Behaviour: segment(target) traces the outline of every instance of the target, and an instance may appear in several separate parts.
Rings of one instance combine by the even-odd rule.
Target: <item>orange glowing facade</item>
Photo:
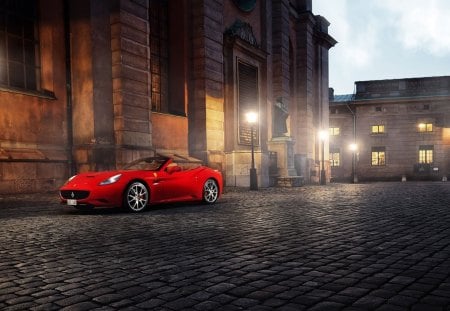
[[[324,17],[313,15],[311,0],[234,1],[178,0],[86,0],[34,1],[19,0],[0,2],[0,194],[55,190],[72,174],[85,171],[113,169],[139,157],[161,153],[187,155],[199,158],[206,164],[223,172],[227,186],[249,186],[250,138],[254,142],[258,181],[261,186],[275,185],[279,176],[301,177],[308,182],[317,182],[319,157],[318,130],[328,127],[328,51],[336,42],[328,33],[328,23]],[[259,115],[253,138],[243,116],[251,109]]]

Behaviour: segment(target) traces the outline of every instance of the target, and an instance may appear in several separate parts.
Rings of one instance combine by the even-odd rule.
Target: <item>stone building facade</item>
[[[201,159],[206,164],[222,171],[227,186],[249,186],[250,142],[253,137],[259,185],[268,186],[275,183],[271,176],[303,176],[306,181],[314,182],[319,158],[317,133],[320,128],[328,128],[328,51],[336,42],[328,33],[328,23],[324,17],[313,15],[311,0],[212,1],[200,0],[87,0],[34,1],[19,0],[1,2],[0,10],[0,193],[34,192],[57,189],[71,175],[81,171],[115,169],[136,158],[161,153],[187,155]],[[250,126],[243,117],[250,110],[258,112],[258,122],[254,127],[254,136],[250,137]]]
[[[356,93],[348,95],[335,95],[330,91],[330,163],[332,180],[341,181],[352,181],[354,176],[357,181],[388,180],[447,180],[450,173],[450,76],[433,77],[356,82]],[[349,149],[353,142],[358,147],[353,150]]]

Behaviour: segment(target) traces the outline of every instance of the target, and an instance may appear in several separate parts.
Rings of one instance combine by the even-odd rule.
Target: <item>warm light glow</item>
[[[420,123],[419,125],[418,123],[419,132],[432,132],[433,130],[433,124],[431,123]]]
[[[319,138],[321,141],[325,141],[326,140],[328,136],[328,132],[323,130],[322,130],[320,131],[319,132]]]
[[[351,143],[349,147],[352,152],[353,150],[353,152],[357,150],[357,144],[355,143]]]
[[[251,112],[247,112],[245,116],[246,116],[246,119],[248,123],[252,124],[256,123],[258,118],[258,114],[256,112],[250,111]]]

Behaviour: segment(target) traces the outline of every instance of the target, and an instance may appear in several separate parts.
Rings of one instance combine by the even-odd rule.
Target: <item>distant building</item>
[[[356,82],[356,93],[348,95],[334,95],[330,88],[330,153],[331,179],[337,181],[352,181],[354,171],[359,181],[389,180],[446,180],[450,174],[450,76],[368,81]],[[349,148],[353,142],[358,147],[354,151]]]
[[[328,128],[328,51],[336,42],[328,33],[329,24],[325,18],[312,14],[312,0],[217,1],[195,0],[79,0],[39,0],[0,1],[0,193],[32,192],[57,189],[72,174],[81,171],[115,169],[136,158],[161,153],[187,155],[199,158],[208,165],[223,172],[227,186],[249,186],[250,128],[244,117],[251,109],[259,114],[253,137],[256,147],[255,157],[259,186],[277,184],[277,177],[302,175],[307,182],[317,182],[320,145],[317,140],[318,129]]]

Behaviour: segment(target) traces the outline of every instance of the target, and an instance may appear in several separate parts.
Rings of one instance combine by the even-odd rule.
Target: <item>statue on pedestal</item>
[[[273,112],[273,137],[280,137],[285,136],[285,135],[288,131],[286,121],[289,115],[287,104],[283,103],[281,98],[278,98],[274,105]]]

